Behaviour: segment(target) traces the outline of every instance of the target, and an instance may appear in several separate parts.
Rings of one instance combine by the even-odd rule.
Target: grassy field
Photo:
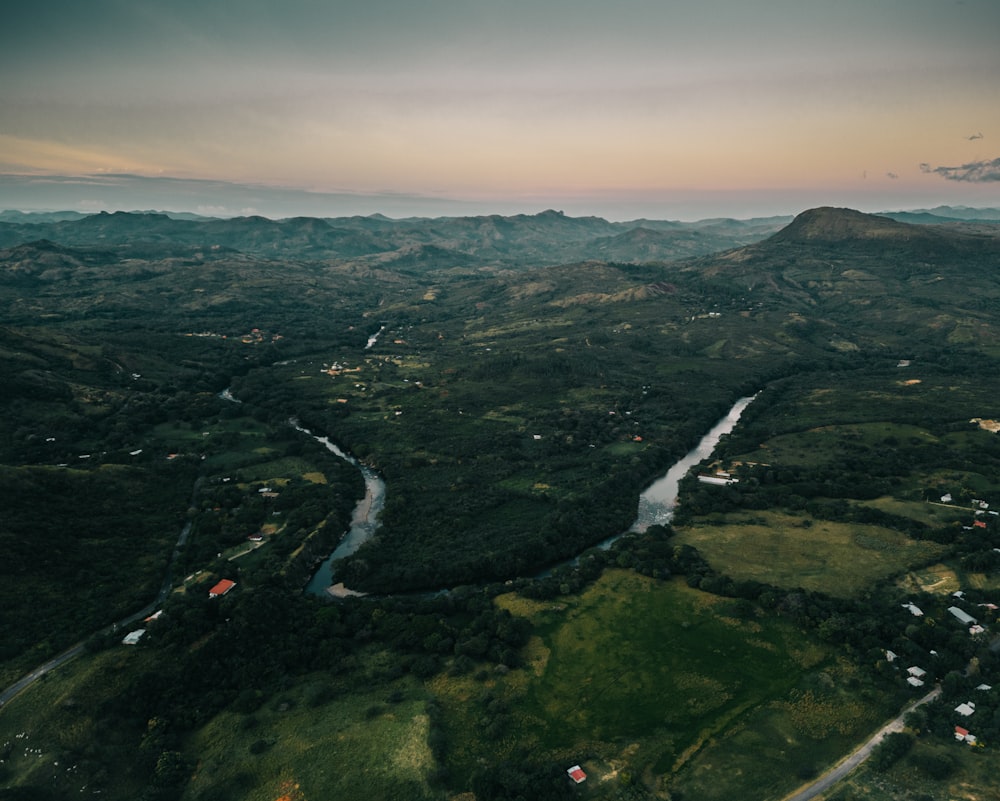
[[[795,788],[835,763],[892,714],[871,690],[857,689],[859,672],[845,660],[839,660],[802,678],[799,686],[786,698],[756,707],[738,724],[712,738],[691,760],[671,786],[687,797],[702,801],[727,801],[734,798],[780,799]]]
[[[897,584],[909,593],[923,592],[938,595],[949,595],[963,586],[959,573],[954,567],[941,563],[938,563],[908,572],[898,580]]]
[[[939,527],[952,523],[964,522],[969,518],[968,508],[931,502],[921,501],[902,500],[888,496],[884,496],[868,501],[855,501],[856,505],[875,508],[885,512],[918,521],[932,527]]]
[[[251,714],[222,713],[192,737],[182,754],[194,768],[184,799],[259,801],[310,801],[351,797],[360,801],[419,801],[433,797],[425,782],[434,762],[427,744],[429,725],[423,690],[413,681],[360,690],[341,686],[327,675],[306,676]],[[133,779],[129,756],[122,743],[128,735],[100,722],[99,706],[114,690],[116,676],[123,670],[141,670],[154,653],[120,646],[93,657],[80,658],[54,672],[4,707],[0,719],[0,786],[46,786],[72,795],[98,793],[112,799],[137,799],[145,786]],[[92,768],[96,756],[117,765],[114,771]]]
[[[362,801],[418,801],[434,797],[426,782],[434,762],[427,743],[429,724],[423,693],[415,683],[365,692],[353,687],[349,693],[332,682],[328,675],[307,677],[250,715],[223,712],[193,738],[186,754],[197,763],[184,800],[248,801],[318,801],[341,798]],[[386,698],[394,689],[397,693],[392,703]]]
[[[124,671],[143,668],[151,655],[139,649],[120,646],[93,657],[81,657],[52,672],[4,706],[0,715],[0,787],[43,786],[80,798],[98,792],[104,797],[127,799],[141,797],[144,785],[133,773],[130,735],[99,719],[101,704],[114,690],[117,678]],[[116,765],[114,772],[95,765],[98,761]]]
[[[966,571],[956,564],[950,563],[939,563],[909,572],[898,579],[897,584],[909,593],[924,592],[941,595],[947,595],[961,588],[990,589],[1000,588],[1000,576]]]
[[[912,540],[897,532],[875,526],[808,519],[808,515],[797,516],[775,511],[757,511],[750,513],[737,513],[702,519],[695,525],[679,529],[676,542],[695,546],[716,570],[737,580],[751,579],[784,587],[800,587],[844,597],[851,597],[909,565],[924,564],[943,551],[945,547],[933,542]]]
[[[853,688],[853,670],[837,660],[836,655],[788,625],[732,601],[691,589],[679,581],[659,583],[625,571],[611,570],[584,593],[543,603],[508,595],[496,599],[500,606],[534,621],[538,634],[525,649],[526,669],[501,676],[437,677],[431,688],[446,709],[449,766],[455,776],[470,776],[480,765],[527,757],[582,764],[592,779],[585,791],[593,798],[611,798],[630,782],[641,781],[649,788],[698,787],[688,798],[768,798],[795,786],[802,765],[825,765],[877,724],[877,705],[864,701]],[[740,762],[739,774],[723,784],[732,795],[709,792],[707,775],[724,762]]]
[[[886,772],[879,772],[865,764],[822,797],[820,801],[992,801],[1000,796],[1000,754],[994,749],[973,749],[961,743],[918,741],[910,753]],[[952,774],[937,779],[928,773],[927,765],[943,760],[953,763]]]

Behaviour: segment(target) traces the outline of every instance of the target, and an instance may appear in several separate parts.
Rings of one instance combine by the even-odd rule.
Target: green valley
[[[952,798],[959,783],[985,798],[1000,760],[1000,657],[992,648],[1000,599],[1000,350],[1000,227],[979,221],[919,225],[842,209],[812,209],[791,220],[635,225],[549,213],[511,217],[181,220],[154,214],[101,214],[76,219],[0,222],[1,474],[4,488],[0,673],[5,687],[77,643],[83,651],[0,705],[0,800],[73,798],[298,801],[322,799],[751,799],[778,801],[815,779],[914,699],[940,685],[941,696],[908,715],[898,755],[884,748],[826,798]],[[374,537],[334,566],[336,580],[362,595],[335,600],[302,592],[311,574],[340,540],[365,492],[360,471],[293,426],[292,421],[335,443],[385,480],[386,498]],[[740,396],[758,395],[707,461],[682,480],[674,519],[596,546],[633,525],[640,493],[697,443]],[[955,739],[956,724],[975,734],[976,747]],[[576,785],[565,771],[577,764],[588,778]],[[954,709],[974,700],[969,720]],[[236,583],[210,598],[220,579]]]

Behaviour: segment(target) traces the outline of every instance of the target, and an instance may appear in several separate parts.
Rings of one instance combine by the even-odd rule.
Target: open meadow
[[[870,590],[876,584],[911,566],[925,564],[945,552],[945,546],[935,542],[913,540],[899,532],[879,526],[811,519],[808,515],[796,515],[770,510],[736,513],[700,518],[697,524],[678,529],[677,542],[696,547],[715,569],[737,581],[752,580],[785,588],[799,587],[842,597],[853,597]]]
[[[578,596],[561,596],[550,602],[531,601],[512,594],[498,597],[496,604],[532,621],[537,632],[524,651],[525,669],[502,675],[436,679],[429,684],[446,712],[447,764],[457,776],[474,775],[483,761],[554,760],[583,765],[593,783],[584,788],[591,798],[613,798],[620,788],[634,782],[665,791],[682,787],[699,788],[691,797],[725,799],[727,792],[763,799],[796,786],[804,766],[821,767],[875,725],[888,709],[864,694],[853,669],[832,650],[787,623],[749,604],[695,590],[680,581],[661,582],[613,569]],[[726,782],[715,772],[711,783],[704,777],[721,763],[736,761],[740,769]]]
[[[343,798],[371,801],[394,799],[418,801],[441,798],[427,785],[436,765],[428,744],[429,725],[424,691],[414,681],[363,689],[358,686],[348,688],[322,674],[305,678],[250,713],[226,712],[215,718],[192,739],[187,753],[196,764],[183,801],[273,801],[284,798],[294,801]]]

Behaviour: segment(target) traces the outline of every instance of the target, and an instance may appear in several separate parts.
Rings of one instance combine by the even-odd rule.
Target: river
[[[365,486],[365,496],[355,507],[350,528],[328,558],[324,560],[310,580],[305,589],[306,594],[325,596],[333,583],[332,565],[335,560],[346,557],[353,553],[374,534],[377,527],[377,518],[384,505],[386,488],[384,482],[375,471],[360,462],[354,457],[341,449],[326,436],[318,436],[292,421],[296,429],[311,436],[340,458],[357,467],[363,475]]]
[[[378,331],[371,335],[368,339],[364,349],[366,351],[371,349],[377,341],[380,335],[386,330],[387,326],[386,324],[383,324]]]
[[[691,468],[712,455],[722,436],[731,432],[748,406],[757,395],[740,398],[723,418],[701,438],[697,446],[670,468],[664,476],[654,482],[640,494],[636,521],[629,530],[641,532],[651,525],[669,523],[672,518],[678,495],[678,484]]]
[[[731,432],[748,406],[755,399],[755,395],[740,398],[733,406],[701,439],[695,447],[671,467],[663,477],[655,481],[640,494],[636,520],[627,531],[611,536],[597,546],[606,550],[616,540],[628,533],[645,531],[650,525],[670,523],[677,500],[679,482],[692,467],[711,456],[722,436]],[[323,562],[305,588],[307,594],[327,597],[354,594],[340,584],[336,585],[336,591],[331,593],[334,585],[332,567],[334,561],[352,554],[373,535],[377,527],[377,517],[384,504],[386,485],[376,472],[339,448],[326,437],[317,436],[292,421],[296,429],[311,436],[333,453],[359,468],[365,480],[365,496],[355,508],[351,527],[332,554]],[[556,565],[545,570],[538,577],[549,575]],[[578,557],[574,557],[559,564],[573,564]]]

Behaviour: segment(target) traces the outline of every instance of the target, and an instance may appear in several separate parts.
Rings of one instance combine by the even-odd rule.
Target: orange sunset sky
[[[641,216],[687,219],[793,213],[814,205],[846,205],[868,211],[950,204],[1000,206],[1000,8],[996,0],[763,0],[676,2],[566,0],[255,2],[99,0],[26,4],[7,12],[0,39],[0,208],[166,208],[218,214],[409,214],[534,212],[549,207],[619,219]]]

